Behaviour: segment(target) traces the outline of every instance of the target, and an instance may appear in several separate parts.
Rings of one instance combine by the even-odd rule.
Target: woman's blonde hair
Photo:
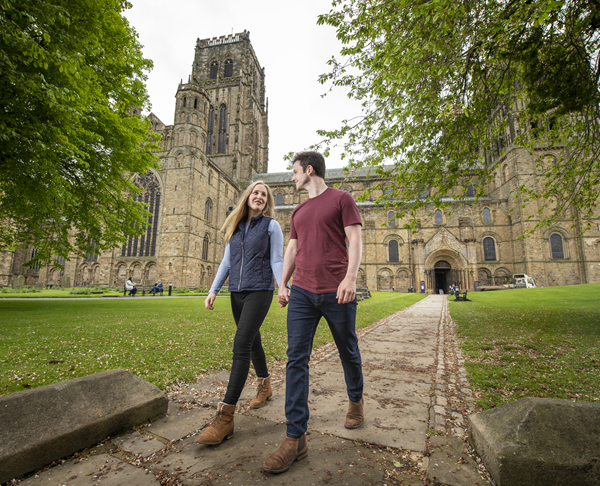
[[[248,208],[247,201],[257,185],[263,185],[267,191],[267,199],[265,207],[263,210],[262,214],[269,217],[273,217],[274,198],[270,187],[262,181],[256,181],[248,186],[242,194],[235,209],[230,214],[225,221],[221,230],[225,235],[226,244],[229,242],[240,221],[246,217],[248,212]]]

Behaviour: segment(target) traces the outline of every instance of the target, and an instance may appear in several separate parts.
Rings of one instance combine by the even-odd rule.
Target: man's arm
[[[289,301],[289,296],[290,292],[287,286],[287,284],[295,269],[295,263],[298,243],[298,239],[291,239],[288,244],[283,261],[283,266],[281,279],[279,283],[278,295],[277,297],[280,307],[285,307]]]
[[[345,233],[349,243],[348,248],[348,266],[346,275],[338,287],[337,295],[338,303],[342,304],[350,302],[356,297],[356,283],[358,271],[362,256],[362,243],[361,232],[362,228],[360,224],[354,224],[344,228]]]

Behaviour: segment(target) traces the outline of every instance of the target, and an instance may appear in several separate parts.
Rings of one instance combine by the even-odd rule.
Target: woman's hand
[[[216,294],[214,293],[209,293],[204,303],[207,310],[212,310],[214,309],[213,304],[216,297]]]

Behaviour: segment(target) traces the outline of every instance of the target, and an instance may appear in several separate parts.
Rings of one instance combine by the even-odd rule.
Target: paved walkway
[[[21,485],[87,485],[99,482],[103,485],[244,485],[258,482],[306,485],[330,484],[351,485],[392,484],[407,486],[430,484],[466,485],[489,484],[478,475],[477,464],[467,455],[464,441],[466,415],[473,410],[466,376],[447,310],[446,296],[434,295],[373,325],[359,335],[365,379],[364,397],[366,419],[363,428],[349,431],[343,427],[347,404],[342,368],[334,344],[319,352],[320,360],[311,362],[309,457],[297,463],[285,474],[272,476],[261,471],[262,464],[285,437],[284,397],[286,382],[275,382],[273,400],[260,410],[247,410],[247,400],[255,394],[254,387],[246,387],[241,402],[242,413],[235,414],[235,437],[215,447],[194,444],[194,439],[214,415],[214,407],[227,381],[227,372],[213,375],[183,391],[170,405],[167,417],[127,435],[116,437],[80,456],[67,459],[61,464],[29,477]]]

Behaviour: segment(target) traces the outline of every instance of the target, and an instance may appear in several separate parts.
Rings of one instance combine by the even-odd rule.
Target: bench
[[[455,292],[455,301],[466,301],[467,299],[467,291],[465,290],[464,292],[460,292],[460,291]]]
[[[138,293],[141,289],[142,293],[142,296],[145,296],[146,292],[151,293],[151,291],[154,286],[155,285],[145,285],[141,286],[138,286]],[[157,291],[156,293],[161,295],[162,297],[163,295],[164,288],[163,286],[163,290]]]

